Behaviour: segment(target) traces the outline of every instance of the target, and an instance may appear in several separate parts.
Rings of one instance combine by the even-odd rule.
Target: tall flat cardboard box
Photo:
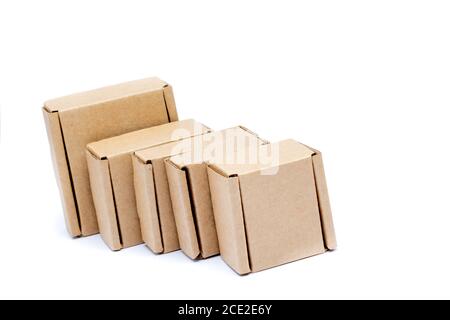
[[[132,155],[135,151],[207,133],[210,129],[193,120],[184,120],[153,127],[94,142],[87,145],[86,154],[92,193],[101,235],[106,244],[113,250],[118,250],[143,243],[136,205],[133,177]]]
[[[165,164],[165,160],[170,157],[190,150],[194,144],[193,140],[202,136],[196,136],[196,137],[173,142],[153,147],[135,152],[133,156],[134,182],[136,197],[137,210],[140,222],[143,241],[154,253],[167,253],[180,249],[175,220],[173,212],[167,175]]]
[[[321,153],[292,140],[286,140],[279,143],[261,146],[260,152],[268,158],[273,157],[277,161],[264,163],[258,161],[244,165],[211,163],[208,169],[209,180],[221,255],[225,262],[239,274],[255,272],[325,252],[336,248],[336,242],[322,160]]]
[[[267,142],[261,139],[252,132],[242,126],[212,133],[193,139],[197,142],[190,151],[166,159],[166,168],[172,205],[181,249],[187,256],[193,259],[210,257],[219,253],[219,249],[210,194],[207,170],[207,162],[219,158],[225,157],[229,154],[236,154],[235,148],[240,148],[239,154],[245,155],[245,151]]]
[[[93,235],[99,231],[90,187],[85,154],[86,145],[91,142],[137,130],[178,120],[172,89],[166,82],[156,78],[148,78],[63,97],[48,101],[44,104],[43,111],[55,170],[62,201],[67,229],[72,237]]]

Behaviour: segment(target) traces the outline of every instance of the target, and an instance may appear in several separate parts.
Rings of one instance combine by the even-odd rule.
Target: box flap
[[[180,249],[177,230],[173,211],[166,168],[164,159],[156,159],[152,161],[154,186],[155,186],[155,192],[158,210],[157,213],[159,218],[163,247],[165,253]]]
[[[134,181],[136,201],[137,210],[140,222],[142,235],[143,240],[150,248],[154,253],[160,253],[164,250],[160,225],[158,210],[156,203],[156,194],[154,181],[153,168],[152,164],[145,164],[141,162],[135,157],[133,157]]]
[[[76,108],[80,108],[93,105],[124,98],[128,96],[132,96],[151,91],[162,90],[169,85],[155,76],[150,78],[142,79],[105,87],[88,91],[57,98],[48,101],[44,103],[44,108],[50,112],[56,112]],[[171,103],[170,110],[174,109],[173,101],[168,101]]]
[[[192,259],[195,259],[199,257],[200,253],[199,243],[196,231],[195,223],[193,219],[193,213],[192,213],[187,182],[186,172],[176,167],[168,160],[166,160],[165,165],[168,178],[169,186],[176,226],[178,233],[179,243],[181,248],[186,255]]]
[[[337,243],[332,214],[327,185],[326,180],[322,154],[319,150],[312,148],[308,146],[304,145],[307,149],[308,148],[314,152],[312,157],[315,180],[316,185],[316,189],[319,205],[323,235],[325,247],[329,250],[337,250]]]
[[[82,235],[82,233],[75,194],[73,188],[73,183],[66,152],[64,139],[60,124],[59,113],[50,113],[44,110],[43,109],[44,118],[47,130],[48,138],[50,143],[50,147],[59,189],[65,214],[64,216],[67,229],[69,233],[72,237],[77,237]]]
[[[247,242],[244,217],[242,209],[241,198],[239,183],[239,177],[233,177],[229,178],[223,176],[219,173],[215,172],[212,168],[208,168],[208,173],[211,192],[211,196],[216,224],[217,234],[219,241],[220,253],[224,261],[240,274],[246,274],[251,272],[251,265],[248,253]]]
[[[103,159],[135,151],[142,149],[160,145],[166,143],[183,139],[201,134],[208,133],[210,129],[194,120],[189,120],[177,121],[128,133],[118,136],[102,140],[88,144],[87,147],[98,159]]]
[[[86,151],[86,155],[87,163],[90,174],[90,183],[93,196],[102,201],[96,201],[95,206],[98,224],[102,238],[107,245],[113,250],[120,250],[122,247],[122,242],[118,220],[115,200],[110,172],[109,164],[107,160],[101,160],[97,159],[88,151]]]
[[[193,141],[195,137],[193,138],[187,138],[179,141],[175,141],[171,142],[165,144],[147,148],[135,152],[135,156],[143,163],[149,163],[153,160],[171,157],[185,152],[189,152],[192,148],[194,143]],[[208,128],[206,134],[212,131]]]
[[[178,155],[178,154],[183,153],[190,150],[192,145],[189,141],[191,139],[189,138],[178,141],[176,141],[157,146],[156,146],[141,150],[135,152],[135,157],[143,163],[149,164],[152,160],[166,158]]]
[[[322,228],[324,240],[325,245],[328,250],[333,250],[337,249],[337,243],[333,221],[327,186],[322,158],[322,154],[317,150],[313,157],[313,164],[316,187],[319,204],[319,208],[320,212]]]
[[[184,170],[186,174],[188,184],[189,196],[193,213],[193,217],[202,258],[207,258],[219,254],[219,248],[213,212],[210,194],[210,190],[207,171],[207,167],[206,163],[188,165]]]
[[[240,162],[230,161],[225,163],[213,160],[209,164],[218,172],[225,176],[243,175],[276,167],[281,165],[311,157],[316,152],[306,146],[292,139],[288,139],[275,143],[261,145],[254,151],[257,152],[257,157],[250,159],[255,161]],[[239,158],[239,153],[244,150],[236,150],[233,158]]]
[[[114,194],[116,209],[116,213],[118,220],[118,225],[120,229],[123,249],[143,243],[139,219],[137,213],[133,176],[133,171],[132,158],[130,154],[122,154],[108,159],[110,170],[110,175]]]
[[[178,121],[178,115],[177,111],[174,97],[173,90],[171,86],[166,84],[165,86],[164,84],[163,94],[164,100],[169,121]]]

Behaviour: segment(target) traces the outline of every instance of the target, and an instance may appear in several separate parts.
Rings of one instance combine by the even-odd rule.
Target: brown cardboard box
[[[239,274],[255,272],[325,252],[336,248],[336,242],[322,160],[320,152],[305,146],[293,140],[286,140],[275,144],[260,146],[260,154],[266,159],[243,165],[210,163],[208,170],[209,180],[221,255],[225,262]]]
[[[184,120],[153,127],[94,142],[87,145],[86,154],[93,197],[101,236],[107,245],[113,250],[118,250],[142,243],[142,238],[136,206],[133,178],[132,154],[136,151],[205,133],[211,130],[194,120]]]
[[[219,253],[219,249],[210,194],[206,162],[232,154],[240,154],[245,155],[246,150],[267,142],[261,139],[244,127],[236,127],[229,129],[211,133],[194,139],[195,144],[190,151],[173,156],[166,160],[166,168],[172,204],[180,246],[183,252],[189,257],[193,259],[210,257]],[[239,150],[227,150],[231,148],[239,148]]]
[[[91,142],[152,126],[178,120],[172,89],[168,84],[158,78],[148,78],[55,99],[46,102],[43,109],[57,180],[61,195],[67,229],[72,237],[93,235],[99,231],[91,193],[85,154],[86,145]]]
[[[189,150],[192,146],[194,137],[157,146],[135,152],[133,156],[134,183],[136,198],[137,210],[140,222],[143,241],[154,253],[166,253],[180,249],[175,221],[171,202],[170,193],[165,164],[166,159],[179,153]]]

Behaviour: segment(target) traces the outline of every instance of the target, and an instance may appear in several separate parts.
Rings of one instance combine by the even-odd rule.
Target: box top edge
[[[161,90],[168,85],[166,82],[156,77],[151,77],[117,84],[86,91],[76,93],[69,95],[51,99],[45,102],[43,108],[48,112],[60,112],[68,110],[76,109],[108,102],[153,91]]]
[[[196,138],[200,146],[200,150],[193,148],[184,153],[179,154],[170,157],[170,161],[176,166],[181,169],[188,166],[193,165],[200,164],[211,161],[211,155],[204,155],[205,150],[212,148],[214,151],[214,146],[222,146],[224,142],[227,143],[227,137],[239,139],[241,137],[254,139],[251,141],[256,141],[257,145],[267,144],[268,142],[243,126],[238,125],[236,126],[218,131],[211,132],[200,137],[198,135]],[[186,159],[186,154],[191,151],[196,153],[194,157],[190,159]],[[201,151],[201,154],[198,153]]]
[[[140,150],[172,142],[181,140],[205,133],[210,129],[193,119],[186,119],[188,120],[176,121],[156,126],[150,127],[94,142],[88,144],[86,148],[99,159],[111,158],[117,156],[129,153],[133,153]]]
[[[210,163],[209,166],[218,173],[226,177],[242,176],[276,168],[280,166],[312,157],[317,151],[292,139],[287,139],[274,143],[262,145],[258,147],[259,155],[257,161],[253,163]],[[262,161],[261,157],[267,157]]]

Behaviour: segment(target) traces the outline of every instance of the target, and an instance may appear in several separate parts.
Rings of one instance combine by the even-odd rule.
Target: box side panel
[[[54,169],[62,201],[66,226],[69,233],[72,237],[81,236],[81,232],[76,205],[69,168],[66,156],[64,142],[60,126],[59,116],[56,112],[52,113],[48,112],[44,108],[43,112],[50,146]]]
[[[247,249],[245,225],[244,224],[238,177],[227,178],[219,174],[210,168],[208,168],[208,173],[210,185],[211,195],[221,255],[224,261],[239,274],[246,274],[251,272],[250,263]]]
[[[164,88],[164,97],[166,105],[166,107],[169,119],[170,122],[174,121],[178,121],[178,115],[174,98],[172,86],[168,85],[167,84]]]
[[[116,204],[118,223],[120,230],[123,248],[134,246],[143,243],[139,220],[137,211],[133,177],[133,168],[131,154],[126,154],[109,159],[111,179],[112,179],[113,191]]]
[[[115,203],[111,182],[110,172],[108,162],[107,160],[100,160],[95,158],[90,153],[86,151],[86,157],[89,171],[90,183],[96,211],[97,218],[101,236],[107,245],[113,250],[119,250],[122,248],[119,230],[117,222]]]
[[[194,164],[187,167],[188,186],[189,186],[192,203],[194,208],[193,211],[195,218],[197,234],[200,242],[200,248],[202,257],[205,258],[219,254],[219,248],[216,229],[215,225],[213,209],[211,201],[210,188],[208,180],[207,165],[205,164]]]
[[[165,253],[180,249],[178,237],[174,215],[171,200],[169,187],[165,164],[164,159],[159,159],[152,161],[153,169],[153,176],[156,193],[156,198],[160,224],[164,248]]]
[[[325,252],[323,239],[311,157],[305,159],[286,164],[280,166],[278,172],[273,175],[263,175],[259,172],[240,176],[240,181],[242,200],[249,252],[252,269],[255,272]]]
[[[199,245],[192,211],[187,181],[186,173],[173,165],[169,160],[165,162],[170,193],[176,226],[178,233],[179,243],[182,250],[186,255],[192,259],[196,259],[200,253]]]
[[[324,169],[323,163],[322,156],[320,152],[316,152],[312,159],[313,159],[314,175],[316,184],[316,188],[319,204],[323,235],[326,248],[330,250],[334,250],[337,248],[337,244],[330,203],[329,198]]]
[[[133,155],[134,181],[134,186],[136,198],[137,213],[139,218],[142,235],[143,240],[146,244],[153,252],[158,253],[164,252],[160,228],[160,223],[157,210],[155,190],[153,176],[153,168],[151,164],[145,164],[140,161]]]
[[[127,97],[87,108],[71,109],[60,113],[60,118],[73,180],[82,231],[83,235],[95,233],[98,229],[90,187],[85,154],[86,145],[92,142],[148,127],[167,123],[168,121],[162,90],[158,90],[137,96]]]

